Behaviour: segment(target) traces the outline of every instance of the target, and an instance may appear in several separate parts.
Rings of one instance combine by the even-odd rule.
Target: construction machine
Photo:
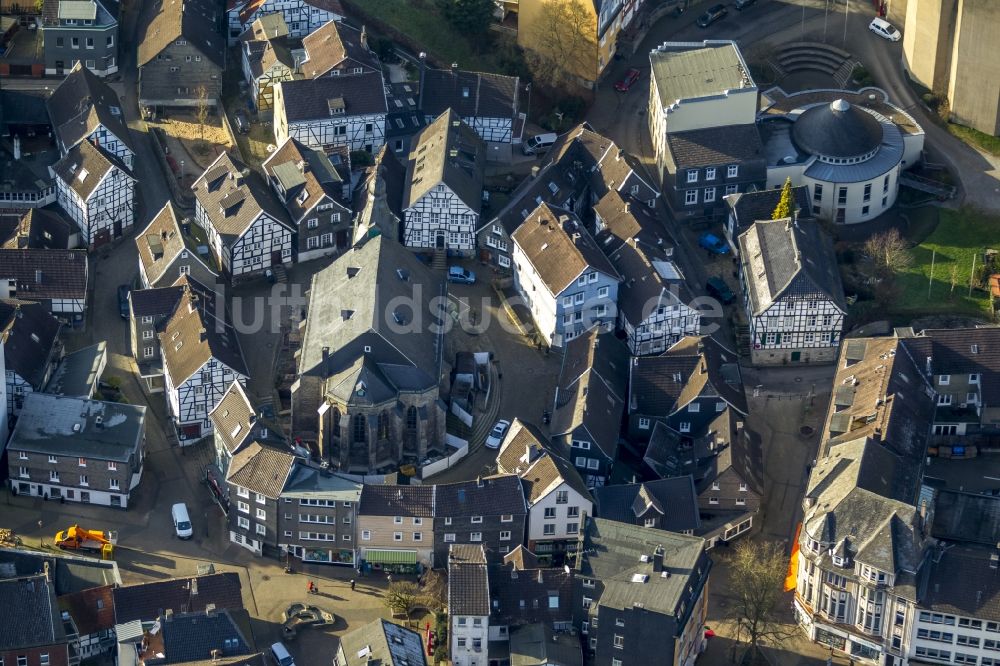
[[[55,545],[62,549],[94,551],[103,553],[109,552],[117,542],[117,532],[90,530],[82,528],[78,525],[74,525],[56,534],[54,540]]]

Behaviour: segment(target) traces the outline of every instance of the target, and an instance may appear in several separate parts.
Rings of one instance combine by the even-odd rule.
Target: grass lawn
[[[455,31],[440,15],[432,0],[356,0],[348,4],[360,12],[382,21],[405,35],[443,63],[458,63],[461,68],[466,70],[495,71],[498,67],[488,55],[476,53],[468,39]]]
[[[976,147],[985,152],[995,156],[1000,156],[1000,137],[993,136],[963,125],[952,123],[948,123],[947,128],[950,133],[965,142]]]
[[[938,226],[912,250],[914,261],[911,267],[898,278],[902,292],[894,310],[901,314],[913,315],[928,314],[955,314],[990,318],[990,307],[986,292],[974,288],[971,297],[967,296],[974,258],[978,266],[982,260],[982,251],[988,247],[1000,248],[1000,219],[966,211],[941,210]],[[951,279],[953,266],[956,268],[956,286],[952,292]],[[933,275],[928,296],[928,287],[933,257]]]

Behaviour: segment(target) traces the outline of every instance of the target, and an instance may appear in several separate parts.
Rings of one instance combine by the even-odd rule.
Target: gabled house
[[[595,328],[568,343],[565,350],[555,397],[550,430],[554,442],[569,451],[569,457],[589,488],[605,485],[617,456],[628,378],[629,355],[627,347],[611,333],[601,333]]]
[[[403,195],[404,243],[407,247],[424,250],[433,249],[471,254],[475,248],[475,232],[479,225],[483,196],[483,185],[486,147],[474,131],[449,109],[443,113],[414,137],[406,169],[406,187]]]
[[[828,363],[836,360],[847,308],[833,244],[815,220],[786,220],[758,221],[739,237],[742,287],[751,343],[751,360],[756,365],[773,365],[793,363]]]
[[[737,355],[708,336],[692,336],[684,338],[661,355],[634,358],[630,367],[629,378],[628,436],[632,442],[647,442],[656,422],[661,421],[684,437],[698,437],[723,412],[731,408],[744,417],[748,411]]]
[[[371,663],[376,663],[382,666],[426,666],[423,640],[421,634],[384,619],[378,619],[344,634],[339,642],[338,649],[333,658],[333,666],[367,666]]]
[[[247,370],[235,331],[224,321],[199,307],[199,296],[189,290],[164,325],[159,337],[163,364],[167,410],[181,446],[192,444],[213,432],[213,425],[209,415],[224,395],[234,380],[244,382],[247,377]]]
[[[45,309],[62,322],[76,327],[83,324],[86,305],[88,277],[88,257],[84,250],[19,249],[15,250],[0,250],[0,299],[14,299],[42,304]]]
[[[3,348],[5,375],[5,422],[11,425],[21,410],[26,396],[33,392],[42,390],[51,376],[61,349],[58,338],[61,323],[40,304],[2,298],[0,302],[0,342]],[[0,429],[0,438],[5,438],[8,432]]]
[[[73,249],[79,246],[79,232],[75,225],[68,222],[57,210],[46,208],[31,208],[21,216],[17,223],[7,233],[6,228],[0,235],[6,237],[0,243],[1,249]]]
[[[572,565],[576,558],[568,558],[569,565],[557,568],[542,566],[531,557],[531,553],[523,548],[504,559],[504,564],[492,564],[488,568],[491,609],[489,620],[489,633],[491,660],[503,657],[507,650],[509,641],[513,650],[515,634],[518,630],[533,627],[544,627],[547,633],[561,634],[560,639],[567,638],[575,642],[579,651],[579,638],[572,635],[574,608],[574,573]],[[554,636],[548,640],[555,644],[556,640]]]
[[[70,651],[71,638],[67,634],[67,623],[63,622],[57,601],[54,586],[49,576],[41,574],[26,576],[17,576],[0,579],[0,602],[8,608],[18,608],[18,613],[12,613],[5,621],[7,626],[0,641],[0,653],[6,658],[20,662],[24,666],[76,666],[79,662],[79,655]]]
[[[123,632],[124,636],[117,636],[117,652],[121,660],[140,666],[196,664],[206,661],[205,653],[220,666],[265,666],[266,662],[264,654],[256,649],[251,627],[249,613],[245,610],[207,608],[204,612],[186,612],[164,609],[153,624],[145,629],[139,627],[140,636],[133,638],[131,632]]]
[[[79,637],[79,651],[81,659],[88,659],[110,651],[115,645],[115,631],[113,585],[107,584],[58,596],[58,604],[61,611],[69,616],[76,633]]]
[[[115,587],[113,592],[115,620],[119,626],[132,622],[153,623],[165,609],[174,609],[178,612],[196,612],[205,613],[209,606],[219,610],[244,608],[240,575],[235,572],[224,572],[154,581]]]
[[[76,60],[65,79],[56,87],[46,104],[60,152],[64,155],[81,142],[88,142],[115,157],[129,170],[133,169],[134,151],[131,135],[126,123],[117,93],[80,60]],[[80,9],[86,8],[81,0],[56,0],[63,10],[70,11],[77,7],[69,2],[81,2]],[[86,2],[87,6],[96,8],[97,2]],[[87,49],[95,48],[88,42]],[[76,19],[81,23],[87,19]],[[73,48],[84,48],[82,44]]]
[[[266,445],[255,440],[233,455],[225,477],[230,501],[228,515],[229,540],[258,555],[264,554],[266,546],[268,554],[277,554],[279,511],[288,510],[278,500],[295,464],[296,457],[289,448]]]
[[[47,112],[45,91],[15,91],[5,87],[0,93],[0,132],[9,139],[0,144],[0,179],[6,184],[0,194],[0,210],[44,207],[55,202],[57,193],[50,168],[59,158],[58,147],[52,137],[53,128]]]
[[[595,516],[606,520],[689,535],[695,534],[701,526],[697,503],[697,495],[691,475],[676,478],[662,479],[640,483],[609,485],[594,489]]]
[[[257,412],[251,403],[242,384],[238,381],[233,381],[222,398],[208,416],[213,423],[213,437],[215,453],[214,465],[225,479],[234,456],[255,441],[276,448],[287,448],[287,441],[276,424],[272,423]]]
[[[221,7],[209,0],[156,0],[148,5],[139,20],[137,62],[139,70],[139,106],[144,116],[155,115],[160,108],[181,107],[194,108],[203,103],[214,108],[221,93],[223,71],[225,67],[226,44],[219,28],[221,21]]]
[[[421,68],[418,104],[428,123],[449,109],[479,135],[488,144],[520,144],[525,122],[519,113],[520,78],[491,73],[463,71],[454,66],[448,70]]]
[[[154,289],[168,287],[184,276],[188,276],[205,285],[214,285],[218,278],[213,256],[207,254],[203,255],[198,252],[199,241],[183,230],[172,202],[168,201],[144,230],[138,233],[135,240],[139,258],[139,275],[144,289]]]
[[[367,31],[363,26],[361,31],[340,21],[329,21],[301,39],[305,58],[299,64],[299,70],[304,78],[314,79],[326,76],[343,76],[382,71],[377,56],[369,49]]]
[[[514,284],[525,306],[531,312],[539,336],[553,347],[562,347],[591,328],[602,328],[615,321],[615,309],[621,277],[575,214],[543,203],[538,206],[512,235],[513,244]]]
[[[474,666],[488,661],[488,649],[491,611],[489,579],[486,555],[481,545],[458,545],[449,546],[447,558],[448,584],[447,601],[449,621],[449,656],[454,666]]]
[[[262,167],[271,187],[284,206],[292,223],[296,229],[296,261],[303,262],[333,254],[351,245],[352,216],[348,195],[350,186],[350,155],[339,151],[328,155],[322,151],[307,146],[294,139],[288,139],[265,160]]]
[[[57,186],[57,199],[60,205],[80,230],[82,246],[95,249],[127,234],[134,223],[134,201],[135,179],[128,167],[116,157],[88,141],[80,141],[67,151],[57,163],[50,167]]]
[[[737,238],[748,230],[757,220],[770,220],[780,200],[783,187],[742,192],[724,196],[728,211],[723,227],[726,239],[732,251],[738,256],[740,249]],[[792,187],[793,211],[792,217],[796,220],[813,219],[808,187],[804,186]]]
[[[98,76],[111,76],[119,70],[119,3],[111,1],[89,0],[45,0],[41,6],[41,31],[43,44],[46,76],[61,76],[69,69],[81,64]]]
[[[290,36],[299,38],[305,37],[330,21],[341,21],[345,15],[339,0],[227,0],[226,7],[228,38],[229,47],[234,45],[239,37],[259,18],[279,12],[288,28]]]
[[[196,200],[196,222],[206,233],[209,245],[217,263],[230,278],[236,280],[256,277],[272,266],[290,264],[293,260],[293,230],[287,220],[287,214],[260,176],[228,153],[222,153],[192,185]]]
[[[347,146],[352,151],[364,150],[374,154],[384,143],[387,100],[381,72],[368,72],[349,76],[329,76],[280,82],[274,85],[274,135],[276,145],[280,145],[289,138],[295,138],[307,146],[324,151],[334,146]]]
[[[485,549],[487,560],[498,562],[513,549],[523,544],[528,513],[520,480],[516,475],[502,475],[462,482],[436,485],[434,524],[435,562],[447,561],[448,550],[455,544],[467,544]]]
[[[357,520],[358,548],[358,563],[384,572],[417,573],[421,567],[434,567],[434,532],[432,523],[435,512],[436,485],[414,486],[396,486],[384,484],[367,484],[362,488]]]
[[[497,468],[499,473],[518,475],[521,479],[528,510],[526,545],[531,552],[537,554],[537,561],[555,566],[561,565],[566,557],[575,552],[580,532],[579,527],[584,516],[593,514],[593,499],[579,472],[536,427],[515,418],[497,454]]]
[[[240,36],[240,48],[242,69],[245,80],[251,88],[253,105],[259,112],[273,108],[273,86],[276,82],[297,79],[298,65],[304,56],[301,49],[296,49],[290,39],[288,28],[279,12],[262,16],[254,21],[250,28]]]

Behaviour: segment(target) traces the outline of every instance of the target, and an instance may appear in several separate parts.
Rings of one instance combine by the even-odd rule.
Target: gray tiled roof
[[[4,621],[0,623],[0,650],[5,651],[23,650],[27,648],[65,643],[66,639],[53,587],[44,574],[20,578],[0,579],[0,605],[8,610]]]
[[[139,317],[143,316],[166,317],[173,313],[184,294],[184,288],[171,286],[159,288],[135,290],[130,292],[130,304],[133,315]]]
[[[516,626],[540,621],[550,626],[557,622],[567,622],[572,619],[573,607],[573,573],[562,568],[517,568],[511,563],[489,566],[489,590],[492,607],[491,624],[506,624]],[[552,597],[556,598],[553,608],[550,602]]]
[[[94,345],[91,345],[65,355],[52,375],[45,388],[46,393],[79,398],[89,398],[93,396],[97,388],[100,375],[107,361],[107,341],[102,341]]]
[[[618,485],[608,485],[593,489],[595,501],[595,514],[603,519],[638,525],[644,524],[644,518],[663,516],[660,528],[675,532],[698,529],[700,522],[695,488],[691,475],[634,484]]]
[[[340,98],[344,99],[346,116],[385,114],[388,108],[381,72],[368,72],[363,74],[344,76],[337,76],[279,82],[287,122],[307,121],[330,117],[329,100]]]
[[[228,483],[247,489],[271,499],[278,499],[290,475],[297,458],[290,450],[262,444],[255,441],[244,449],[236,453],[231,460],[226,479]]]
[[[208,0],[157,0],[148,4],[139,22],[137,62],[140,67],[147,64],[176,40],[184,38],[220,68],[225,64],[225,40],[218,28],[221,22],[222,6]]]
[[[931,534],[938,539],[994,546],[1000,542],[1000,497],[944,489],[939,491],[934,501],[933,522],[931,526]]]
[[[521,485],[517,475],[504,475],[457,483],[441,484],[436,485],[435,516],[442,517],[453,517],[477,515],[493,516],[498,515],[526,515],[527,510]]]
[[[218,609],[243,609],[243,603],[239,573],[226,572],[156,581],[119,587],[114,590],[116,624],[121,624],[134,620],[152,622],[168,609],[178,613],[204,611],[208,604],[213,604]]]
[[[0,249],[0,279],[15,280],[19,300],[36,301],[54,299],[73,299],[86,300],[87,288],[88,256],[85,250],[9,249]]]
[[[491,593],[484,550],[481,545],[450,544],[448,556],[448,611],[451,616],[488,616],[490,612],[490,601]]]
[[[224,151],[191,186],[199,203],[204,208],[209,221],[227,244],[244,234],[261,214],[265,213],[277,222],[291,229],[285,210],[258,173],[247,168],[245,164]]]
[[[437,70],[428,68],[422,72],[420,84],[420,104],[425,115],[436,117],[448,109],[453,109],[461,118],[497,118],[514,119],[517,110],[519,78],[499,74],[456,70]]]
[[[49,313],[42,304],[10,299],[0,299],[0,336],[4,349],[6,369],[15,372],[36,389],[40,391],[48,369],[48,363],[58,342],[58,334],[61,326],[58,320]]]
[[[995,546],[950,545],[943,548],[924,565],[930,568],[929,575],[919,595],[918,608],[939,612],[994,622],[1000,621],[1000,579],[991,558],[996,552]]]
[[[302,498],[314,498],[356,503],[360,501],[362,489],[362,484],[347,478],[298,462],[296,462],[281,494],[282,497]]]
[[[362,490],[359,511],[359,515],[380,516],[397,516],[430,518],[434,516],[435,492],[436,486],[431,485],[421,486],[401,486],[382,484],[366,484]]]
[[[764,159],[763,145],[756,124],[747,124],[743,125],[730,125],[667,134],[668,149],[676,170],[740,163],[752,159]]]
[[[34,392],[25,396],[22,409],[7,446],[9,450],[128,463],[137,460],[144,437],[145,407],[141,406],[82,399]]]
[[[210,660],[216,649],[221,658],[252,655],[256,653],[253,637],[244,627],[249,628],[249,613],[244,609],[224,609],[205,613],[174,613],[172,617],[161,620],[162,640],[167,664],[178,664]]]
[[[84,139],[101,125],[128,147],[133,148],[129,130],[126,124],[118,96],[112,88],[83,65],[83,60],[78,62],[53,92],[46,105],[61,147],[64,152]]]
[[[341,21],[331,20],[302,39],[302,45],[308,59],[302,63],[302,70],[307,78],[316,78],[328,74],[330,70],[340,65],[347,59],[354,61],[356,65],[374,70],[380,70],[378,59],[367,47],[367,34],[365,29],[359,30]]]
[[[778,188],[730,194],[724,197],[732,214],[737,218],[737,235],[759,220],[769,220],[780,200],[782,190]],[[808,186],[798,186],[792,188],[794,207],[798,212],[798,219],[802,220],[812,217],[810,196]]]
[[[200,296],[190,291],[165,323],[160,338],[165,370],[170,374],[174,387],[179,386],[205,365],[209,360],[214,359],[243,376],[247,375],[246,365],[235,329],[199,307]]]
[[[216,438],[220,439],[230,454],[234,453],[251,439],[279,445],[283,443],[283,439],[277,426],[260,419],[250,402],[242,385],[234,380],[216,406],[208,415],[213,424]]]
[[[340,648],[346,659],[346,666],[425,666],[426,662],[421,635],[408,629],[384,619],[378,619],[344,634],[341,638]]]
[[[939,329],[922,330],[916,337],[902,339],[901,343],[910,353],[913,358],[926,364],[926,359],[931,358],[931,372],[936,375],[979,374],[980,388],[983,393],[983,404],[995,404],[1000,398],[1000,328],[988,326],[973,328]]]
[[[575,636],[568,633],[554,634],[550,625],[540,622],[516,628],[510,632],[510,666],[583,666],[584,660],[579,639]]]
[[[403,198],[403,207],[408,208],[413,206],[439,184],[444,184],[469,208],[478,214],[482,203],[483,183],[486,158],[486,146],[475,131],[449,109],[413,137],[407,168],[407,183]]]

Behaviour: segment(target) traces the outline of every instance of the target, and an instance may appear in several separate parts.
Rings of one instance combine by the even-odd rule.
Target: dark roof
[[[435,516],[442,517],[481,515],[526,515],[527,511],[520,481],[516,475],[504,475],[463,482],[436,485]]]
[[[135,290],[130,292],[130,303],[133,315],[140,316],[166,317],[173,313],[185,292],[184,288],[179,286],[171,286],[159,288]]]
[[[595,515],[601,518],[636,525],[643,525],[646,518],[659,518],[659,528],[675,532],[696,530],[700,525],[697,497],[692,477],[688,475],[675,478],[655,480],[637,484],[617,485],[606,485],[592,490],[595,500]]]
[[[65,183],[84,200],[86,201],[103,180],[113,169],[117,169],[131,179],[131,172],[118,158],[86,141],[81,141],[67,151],[65,155],[55,164],[51,168],[55,175]]]
[[[132,141],[117,94],[107,83],[99,78],[78,60],[68,75],[56,88],[47,102],[47,108],[61,148],[64,153],[102,126],[132,150]]]
[[[191,186],[199,203],[204,209],[209,221],[227,245],[243,235],[262,214],[291,229],[284,208],[258,173],[247,168],[244,162],[224,151]]]
[[[365,28],[358,30],[341,21],[331,20],[302,39],[302,46],[306,53],[307,58],[301,65],[303,74],[308,78],[316,78],[324,75],[348,59],[352,60],[359,65],[374,70],[380,70],[377,58],[367,47],[367,34]]]
[[[58,599],[59,607],[70,614],[81,636],[85,636],[96,632],[113,630],[115,625],[115,615],[113,593],[113,587],[109,584],[60,596]]]
[[[759,158],[763,160],[763,146],[756,124],[730,125],[666,134],[670,157],[677,171],[684,169],[733,164]]]
[[[381,72],[376,71],[356,75],[323,77],[316,79],[305,79],[280,82],[281,94],[284,104],[284,113],[288,122],[307,121],[330,117],[329,101],[340,98],[343,102],[345,108],[344,115],[349,116],[383,114],[387,113],[387,103]]]
[[[457,69],[439,70],[427,68],[423,71],[420,83],[420,105],[425,115],[436,117],[450,108],[462,118],[503,118],[513,120],[517,111],[519,78],[498,74],[466,71]]]
[[[742,192],[725,196],[728,205],[737,222],[737,233],[740,233],[758,220],[770,220],[781,198],[782,188],[773,188],[762,190]],[[793,206],[800,220],[812,217],[809,187],[803,186],[792,187]]]
[[[807,109],[797,117],[792,129],[792,138],[797,147],[807,154],[841,158],[852,157],[866,154],[878,147],[883,137],[883,129],[879,120],[873,115],[865,110],[842,99],[838,99],[829,104],[820,104]]]
[[[166,664],[178,664],[211,660],[213,652],[217,650],[221,658],[251,655],[255,654],[256,650],[250,629],[248,612],[243,609],[222,609],[217,611],[179,614],[175,612],[171,617],[161,619],[162,638]]]
[[[278,499],[290,475],[297,458],[290,450],[262,444],[256,441],[234,455],[230,463],[226,479],[228,483],[242,487],[271,499]]]
[[[40,390],[49,370],[48,364],[57,345],[60,323],[41,304],[9,299],[0,299],[0,341],[3,345],[6,369],[16,373],[36,389]]]
[[[216,441],[220,440],[231,455],[252,439],[262,440],[268,443],[281,444],[282,438],[276,425],[265,421],[257,415],[241,383],[234,380],[209,415],[214,427]],[[262,435],[265,429],[268,436]]]
[[[995,622],[1000,621],[1000,577],[997,572],[995,557],[996,549],[994,544],[989,547],[966,545],[950,545],[942,548],[926,564],[930,571],[919,599],[919,609]]]
[[[0,578],[15,578],[43,574],[47,566],[57,595],[69,594],[107,585],[120,585],[120,579],[117,568],[112,562],[97,560],[89,557],[69,556],[61,553],[57,555],[44,555],[30,551],[0,548]]]
[[[481,210],[484,173],[486,158],[486,146],[475,131],[449,108],[413,137],[407,167],[407,181],[402,203],[405,209],[413,206],[439,184],[444,184],[467,206],[477,213]]]
[[[803,299],[822,295],[843,311],[847,309],[836,256],[832,241],[823,231],[818,222],[807,220],[793,221],[787,218],[782,220],[764,220],[755,222],[749,229],[739,236],[740,254],[750,298],[750,309],[754,315],[759,315],[784,297]]]
[[[546,452],[525,470],[520,473],[525,496],[529,506],[533,505],[564,483],[578,493],[585,499],[590,499],[590,492],[576,468],[563,457],[553,453]]]
[[[915,337],[902,339],[901,343],[918,363],[924,363],[926,370],[926,359],[931,358],[931,372],[936,375],[980,374],[980,389],[983,393],[983,403],[989,405],[1000,399],[1000,328],[984,326],[978,328],[932,329],[923,330]]]
[[[82,348],[64,355],[45,387],[45,392],[65,396],[81,398],[90,398],[95,394],[100,378],[100,374],[106,366],[107,360],[107,342],[103,340],[95,344]]]
[[[344,183],[340,174],[326,153],[309,147],[290,137],[270,155],[262,166],[272,185],[293,221],[299,221],[323,202],[327,198],[339,204],[343,198]],[[277,189],[276,184],[280,184],[285,191],[283,199]],[[304,201],[300,199],[304,191],[307,193]]]
[[[512,563],[489,566],[489,590],[492,609],[490,624],[504,624],[516,626],[537,622],[545,623],[550,626],[556,622],[569,622],[573,617],[573,574],[563,569],[536,568],[518,569]],[[557,600],[554,608],[550,607],[550,600],[553,596]]]
[[[21,650],[32,647],[65,643],[66,639],[53,587],[44,574],[22,578],[0,579],[0,607],[8,609],[4,621],[0,623],[0,651]]]
[[[941,490],[935,499],[931,534],[938,539],[993,546],[1000,542],[1000,498],[991,496],[952,490]]]
[[[85,250],[3,249],[0,253],[0,279],[12,279],[16,281],[17,297],[21,300],[38,301],[52,299],[86,299],[87,291],[87,254]]]
[[[587,499],[591,499],[589,490],[576,468],[566,459],[567,453],[564,448],[553,443],[534,425],[515,417],[497,455],[497,469],[500,474],[517,474],[521,477],[526,501],[530,506],[545,496],[563,482]]]
[[[451,544],[448,553],[448,610],[451,615],[486,616],[490,615],[490,599],[491,595],[487,570],[485,552],[481,545]]]
[[[554,633],[551,625],[540,622],[515,628],[510,633],[510,666],[583,666],[584,661],[580,640],[573,634],[566,632]]]
[[[519,544],[512,550],[503,556],[503,565],[510,565],[517,570],[521,570],[538,568],[538,561],[537,556],[522,544]]]
[[[373,166],[366,170],[363,182],[355,189],[353,205],[356,212],[356,224],[357,228],[376,229],[389,234],[398,241],[402,216],[402,199],[405,186],[406,168],[387,145],[383,145],[375,155]]]
[[[174,262],[184,251],[188,251],[188,257],[203,264],[208,272],[215,273],[213,268],[214,262],[206,256],[199,255],[196,241],[182,230],[173,202],[168,200],[164,206],[154,217],[145,229],[136,234],[135,241],[140,261],[149,284],[155,284],[174,266]]]
[[[401,516],[424,517],[429,518],[434,516],[435,486],[399,486],[383,484],[366,484],[362,490],[359,511],[359,515],[383,516]]]
[[[346,633],[341,637],[340,648],[346,660],[346,666],[425,666],[426,662],[422,638],[420,634],[385,619],[378,619]]]
[[[146,65],[174,41],[182,38],[188,41],[217,66],[223,67],[225,62],[225,39],[217,28],[221,23],[221,7],[210,0],[155,0],[148,4],[146,11],[140,19],[137,62],[140,67]]]
[[[14,228],[10,232],[10,236],[4,241],[0,232],[0,240],[3,244],[3,249],[70,249],[70,237],[79,232],[75,226],[64,218],[57,210],[46,208],[32,208],[27,211]]]
[[[208,604],[213,604],[218,609],[243,609],[243,603],[239,573],[227,572],[184,578],[177,578],[119,587],[114,590],[115,619],[118,625],[135,620],[152,622],[168,609],[176,613],[204,611]]]
[[[174,386],[178,387],[213,358],[243,376],[248,374],[238,339],[233,328],[198,306],[201,297],[189,290],[174,312],[165,323],[160,338],[165,370],[170,374]]]

